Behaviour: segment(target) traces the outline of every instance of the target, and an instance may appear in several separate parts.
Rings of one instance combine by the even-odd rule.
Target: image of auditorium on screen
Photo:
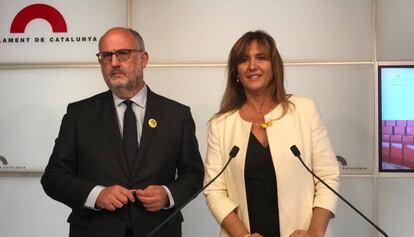
[[[414,172],[414,65],[406,66],[379,66],[378,74],[379,78],[379,115],[380,119],[379,128],[379,170],[385,172]]]

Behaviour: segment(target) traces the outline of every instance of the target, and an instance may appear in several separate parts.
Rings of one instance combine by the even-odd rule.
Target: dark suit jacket
[[[99,211],[90,210],[84,207],[85,201],[90,192],[96,185],[109,186],[117,184],[129,188],[144,188],[150,185],[166,185],[171,192],[175,202],[175,207],[179,207],[193,195],[196,191],[202,187],[203,173],[203,165],[195,135],[195,125],[189,107],[185,106],[154,93],[148,89],[146,111],[138,156],[133,167],[127,167],[112,94],[110,91],[99,94],[85,100],[69,104],[66,113],[63,118],[58,137],[48,164],[42,177],[41,182],[46,193],[52,198],[69,206],[72,210],[68,220],[70,224],[70,237],[94,236],[123,237],[127,220],[131,222],[134,236],[145,236],[173,212],[175,208],[164,210],[154,213],[147,212],[139,201],[112,212],[103,210]],[[157,236],[181,236],[181,223],[183,219],[180,213],[159,231]],[[156,128],[151,128],[148,123],[149,119],[154,119],[158,122]]]

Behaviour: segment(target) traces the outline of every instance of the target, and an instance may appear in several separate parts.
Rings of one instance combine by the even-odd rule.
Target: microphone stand
[[[233,146],[233,147],[229,154],[229,158],[222,170],[211,180],[201,189],[197,192],[180,207],[175,210],[171,215],[158,225],[155,229],[151,231],[147,237],[151,237],[152,236],[163,226],[173,217],[179,212],[191,201],[195,198],[206,188],[218,178],[224,171],[229,164],[232,159],[236,156],[239,150],[240,149],[236,146]]]
[[[355,211],[373,226],[381,233],[386,237],[389,237],[383,230],[369,219],[361,212],[343,197],[326,183],[309,169],[307,165],[304,162],[301,157],[301,154],[298,148],[294,145],[290,147],[290,148],[294,156],[298,158],[304,167],[317,179],[322,183],[329,189],[334,193],[343,201],[347,204]]]

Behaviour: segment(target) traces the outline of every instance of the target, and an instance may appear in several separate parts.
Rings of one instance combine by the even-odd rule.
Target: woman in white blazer
[[[217,175],[229,158],[229,153],[233,146],[238,146],[240,151],[221,176],[206,189],[204,193],[211,212],[221,226],[221,236],[243,237],[247,236],[286,237],[324,237],[329,220],[334,216],[337,200],[333,193],[311,175],[293,155],[290,150],[291,145],[296,145],[301,152],[303,161],[323,180],[337,191],[339,171],[337,162],[329,140],[328,134],[320,117],[317,107],[311,99],[286,94],[284,87],[284,78],[283,63],[272,37],[263,31],[255,31],[244,34],[235,44],[231,50],[228,61],[228,74],[227,85],[219,111],[210,122],[208,137],[208,148],[205,166],[205,184]]]

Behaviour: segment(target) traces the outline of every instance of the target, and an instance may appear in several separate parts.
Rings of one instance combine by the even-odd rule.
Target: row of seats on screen
[[[386,162],[405,166],[410,168],[414,168],[414,120],[382,120],[382,160]]]

